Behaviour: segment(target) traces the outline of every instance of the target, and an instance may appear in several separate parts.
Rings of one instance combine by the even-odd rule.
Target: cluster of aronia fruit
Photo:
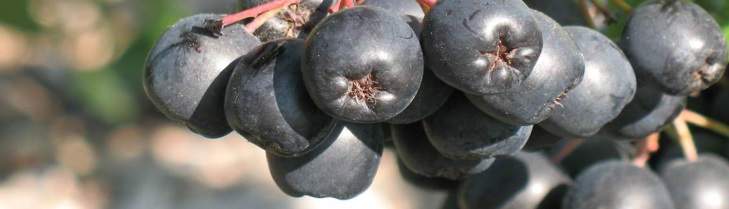
[[[710,158],[671,166],[664,172],[668,188],[650,171],[624,163],[601,163],[582,173],[574,182],[540,155],[520,152],[529,140],[531,146],[552,145],[555,138],[579,138],[640,139],[658,131],[678,116],[685,105],[686,96],[709,87],[721,78],[727,63],[726,43],[715,20],[701,8],[689,1],[649,0],[634,10],[618,45],[599,32],[582,26],[564,26],[536,9],[545,2],[513,0],[329,0],[241,0],[241,12],[229,15],[201,14],[181,19],[166,31],[151,51],[145,64],[144,85],[149,98],[162,113],[201,135],[213,138],[235,131],[266,151],[270,172],[278,186],[289,195],[349,199],[364,191],[372,183],[386,139],[392,141],[405,172],[447,185],[459,183],[458,202],[462,208],[535,208],[551,201],[564,200],[563,208],[674,208],[670,195],[683,201],[695,197],[688,193],[670,194],[668,190],[693,184],[684,172],[697,172],[694,168],[718,163],[722,169],[713,173],[729,174],[726,163]]]

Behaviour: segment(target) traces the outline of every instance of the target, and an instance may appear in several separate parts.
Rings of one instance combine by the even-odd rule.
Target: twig
[[[340,7],[340,11],[342,9],[351,8],[355,6],[355,1],[353,0],[341,0],[342,2]]]
[[[595,8],[602,14],[607,18],[607,22],[609,23],[613,23],[617,21],[617,20],[606,6],[599,4],[600,3],[595,1],[597,0],[590,0],[590,1]]]
[[[729,139],[729,126],[718,121],[709,118],[698,113],[694,112],[690,110],[684,110],[679,117],[683,118],[687,122],[693,125],[706,129],[710,130],[719,134]]]
[[[678,117],[673,121],[673,125],[678,136],[678,141],[687,160],[691,161],[695,161],[698,157],[697,151],[695,146],[693,137],[687,124],[683,117]]]
[[[560,162],[567,156],[573,152],[576,148],[584,142],[584,139],[571,139],[573,140],[568,140],[560,149],[558,152],[551,156],[550,161],[556,164]]]
[[[632,12],[632,6],[623,0],[611,0],[611,2],[617,6],[626,13],[628,13],[628,14]]]
[[[659,148],[660,133],[656,132],[641,140],[635,157],[633,160],[633,164],[640,167],[645,167],[646,163],[650,158],[652,153],[656,152]]]
[[[294,3],[298,3],[302,0],[274,0],[267,3],[248,9],[244,10],[240,12],[228,15],[222,18],[220,25],[221,27],[225,27],[243,20],[249,18],[255,17],[266,12],[279,8],[282,8]]]
[[[437,2],[437,0],[416,0],[417,2],[420,6],[425,14],[429,13],[432,8],[434,7]]]
[[[268,11],[258,16],[251,22],[246,25],[245,28],[246,31],[252,34],[255,31],[267,21],[272,18],[276,15],[282,10],[283,10],[283,6],[282,8],[279,8]]]
[[[332,2],[328,10],[328,13],[334,13],[338,11],[341,7],[342,0],[332,0]]]
[[[596,25],[590,11],[588,0],[580,0],[578,1],[583,18],[586,22],[587,26],[591,28],[596,28]]]

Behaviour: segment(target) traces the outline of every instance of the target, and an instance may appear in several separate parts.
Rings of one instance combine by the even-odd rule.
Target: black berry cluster
[[[496,0],[284,0],[242,0],[240,13],[225,15],[202,14],[184,18],[167,30],[150,52],[145,66],[144,83],[147,95],[162,113],[201,135],[213,138],[225,135],[233,130],[266,151],[271,175],[281,190],[290,195],[350,199],[368,188],[376,172],[384,145],[391,140],[406,175],[428,178],[427,182],[439,182],[438,188],[458,188],[458,204],[464,208],[694,208],[672,203],[675,198],[693,200],[695,190],[680,190],[701,183],[686,176],[709,176],[701,179],[717,178],[715,174],[729,174],[726,162],[707,156],[698,161],[673,163],[661,171],[666,183],[650,171],[624,162],[602,162],[588,169],[580,169],[571,177],[540,154],[519,151],[554,145],[558,139],[599,138],[619,142],[623,139],[641,139],[662,129],[676,118],[685,106],[686,96],[708,88],[721,78],[727,65],[726,44],[716,21],[699,6],[687,1],[651,0],[634,9],[617,44],[597,30],[581,26],[564,26],[560,24],[584,24],[574,15],[562,14],[546,1]],[[696,172],[694,167],[711,167],[704,172]],[[723,187],[724,198],[729,188]]]

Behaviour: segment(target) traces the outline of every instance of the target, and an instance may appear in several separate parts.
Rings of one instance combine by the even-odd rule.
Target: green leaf
[[[728,51],[729,49],[729,25],[725,25],[723,30],[724,32],[724,34],[727,45]]]
[[[73,82],[73,94],[85,109],[89,113],[105,122],[112,124],[118,124],[134,120],[139,115],[138,102],[122,80],[116,75],[115,71],[108,69],[90,72],[72,72]]]

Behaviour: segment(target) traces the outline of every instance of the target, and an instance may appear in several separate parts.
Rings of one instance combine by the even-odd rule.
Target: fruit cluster
[[[675,0],[650,0],[634,9],[618,45],[595,29],[579,26],[564,26],[538,10],[542,0],[348,0],[241,0],[241,12],[229,15],[201,14],[181,19],[165,32],[150,52],[145,65],[144,84],[147,95],[162,113],[201,135],[213,138],[225,135],[233,130],[266,151],[271,174],[279,187],[289,195],[349,199],[364,191],[372,183],[386,139],[391,140],[404,167],[415,175],[452,181],[464,180],[459,193],[459,204],[466,208],[533,208],[545,199],[560,199],[549,192],[555,188],[574,183],[540,155],[518,152],[523,149],[555,144],[551,139],[578,138],[640,139],[658,131],[675,119],[684,108],[686,96],[704,90],[720,80],[726,67],[728,54],[725,41],[715,20],[700,7],[690,2]],[[633,203],[643,208],[673,208],[668,191],[661,181],[647,170],[620,163],[602,163],[582,173],[564,198],[565,208],[622,208],[623,191],[636,195]],[[665,171],[669,189],[693,183],[683,179],[690,168],[717,162],[709,158],[694,164],[677,164]],[[536,195],[509,188],[526,188],[528,183],[544,187]],[[504,180],[519,175],[526,180],[519,182]],[[575,20],[558,21],[571,24]]]

